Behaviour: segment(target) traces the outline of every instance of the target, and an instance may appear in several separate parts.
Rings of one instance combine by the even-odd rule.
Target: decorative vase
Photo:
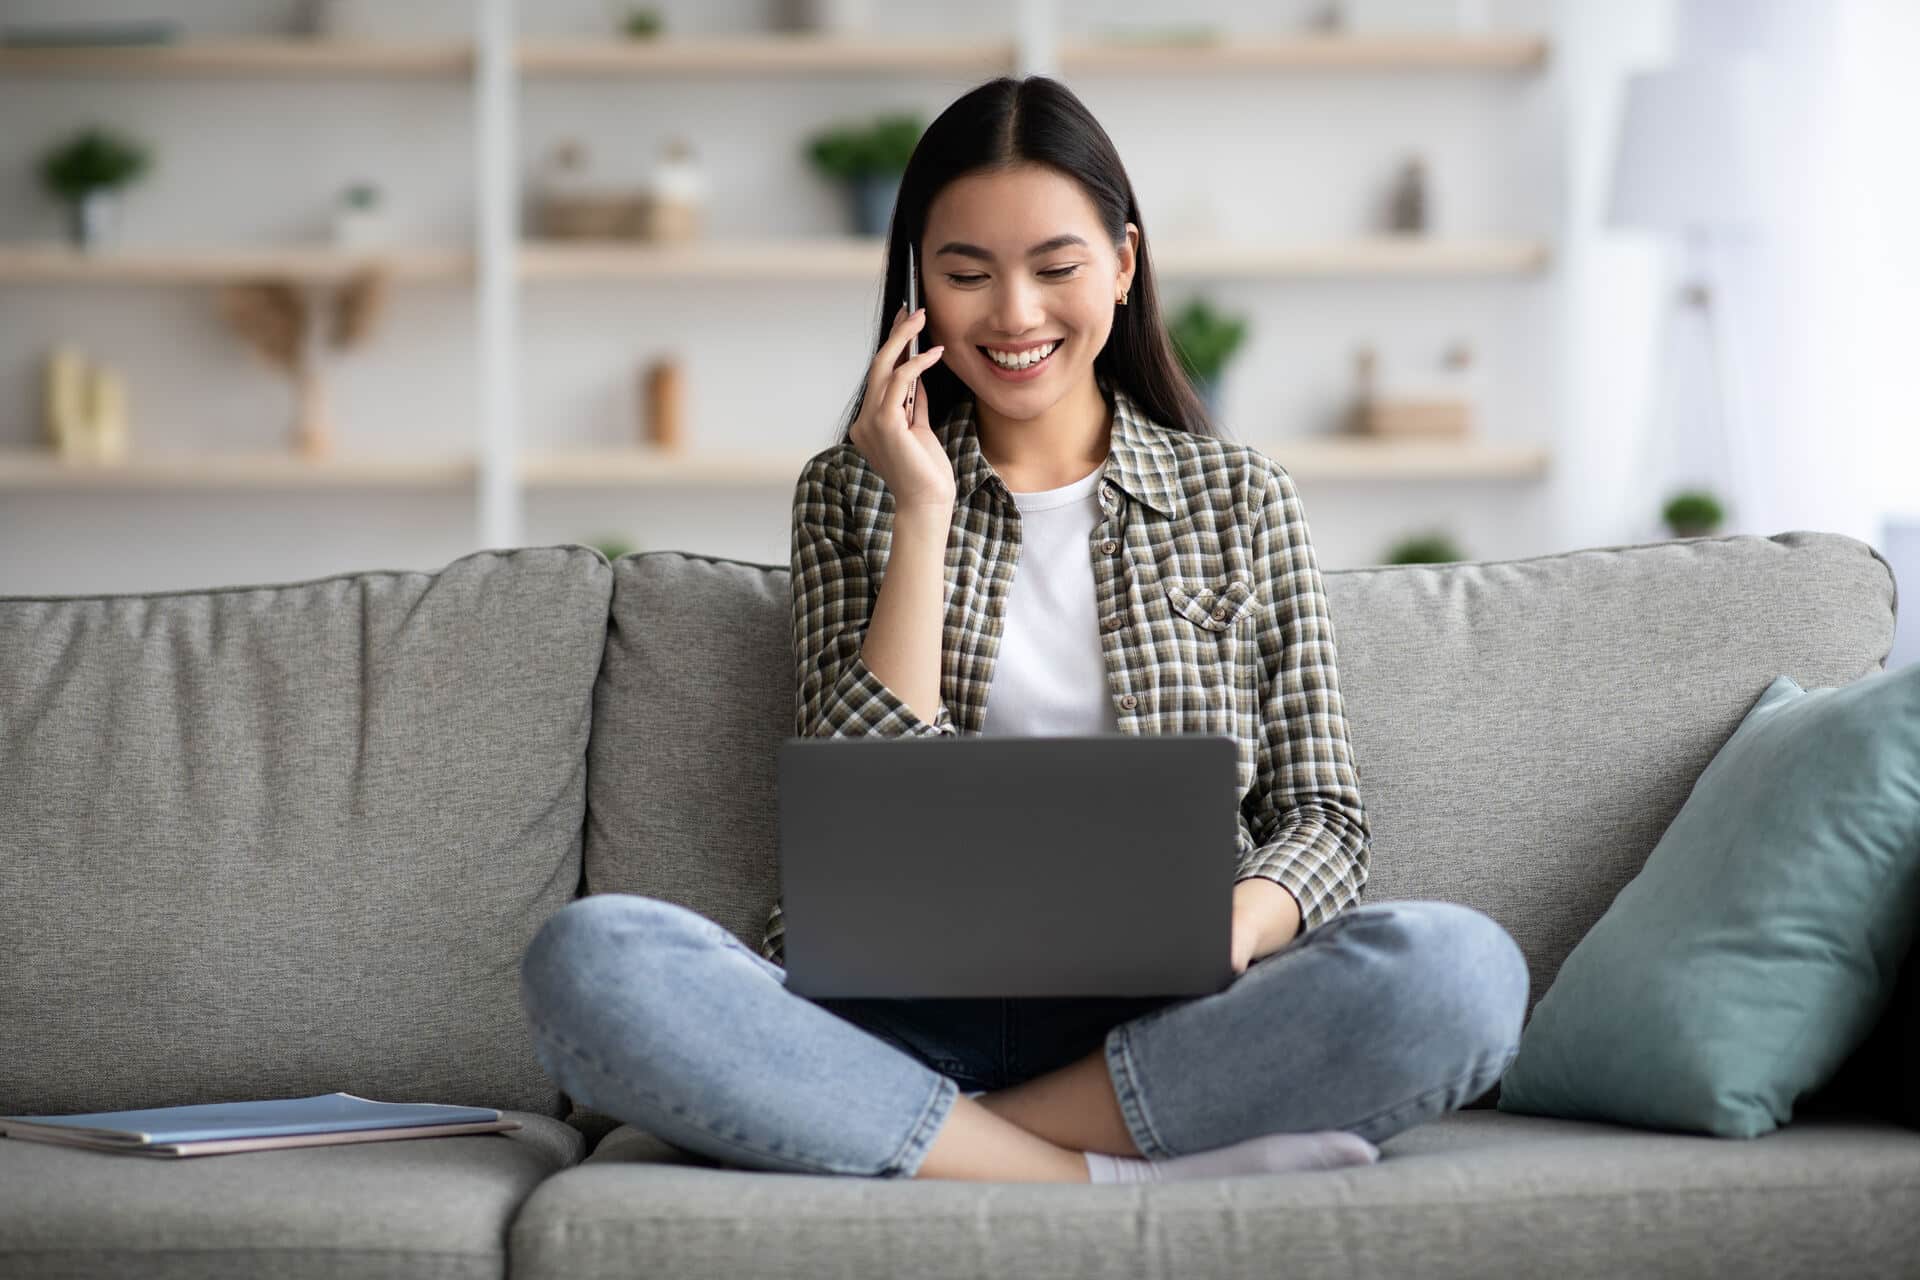
[[[885,235],[889,226],[901,176],[901,173],[867,173],[850,180],[857,234],[868,237]]]
[[[349,250],[364,250],[383,246],[389,239],[387,221],[378,189],[369,183],[355,183],[343,191],[331,214],[330,231],[332,242],[338,248]]]
[[[643,384],[643,395],[645,407],[644,438],[646,444],[662,452],[679,452],[684,446],[684,379],[680,363],[676,358],[668,357],[656,361],[647,369]]]
[[[294,430],[294,452],[301,458],[317,461],[331,456],[333,449],[333,430],[321,371],[314,362],[303,362],[294,374],[296,414]]]
[[[118,225],[119,204],[116,193],[111,188],[96,188],[67,203],[69,237],[72,244],[83,250],[92,250],[106,245],[113,237]]]

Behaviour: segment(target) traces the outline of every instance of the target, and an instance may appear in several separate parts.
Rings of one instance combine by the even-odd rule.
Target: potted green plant
[[[620,31],[626,38],[634,40],[649,40],[658,37],[664,28],[663,18],[656,6],[635,6],[629,5],[620,20]]]
[[[1687,490],[1676,494],[1663,508],[1663,519],[1675,538],[1709,536],[1715,532],[1724,518],[1724,511],[1718,500],[1709,492],[1702,490]]]
[[[1218,386],[1225,365],[1245,340],[1247,325],[1243,317],[1224,315],[1204,299],[1195,298],[1177,313],[1168,326],[1177,357],[1211,414],[1217,414]]]
[[[134,139],[103,127],[90,127],[43,154],[39,173],[46,188],[67,207],[69,239],[79,248],[90,249],[107,240],[116,228],[119,190],[145,173],[151,160],[147,148]]]
[[[1469,558],[1449,534],[1437,531],[1409,536],[1394,544],[1387,553],[1386,564],[1428,564],[1464,561]]]
[[[843,182],[850,191],[857,234],[868,236],[885,235],[900,179],[925,127],[920,117],[909,113],[880,115],[869,125],[838,125],[815,135],[807,141],[807,154],[817,170],[831,180]]]

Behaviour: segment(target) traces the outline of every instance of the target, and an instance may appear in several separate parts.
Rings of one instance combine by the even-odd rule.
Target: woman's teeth
[[[1004,368],[1015,370],[1027,368],[1045,358],[1053,352],[1059,344],[1055,341],[1016,355],[1011,355],[988,348],[983,348],[994,363]]]

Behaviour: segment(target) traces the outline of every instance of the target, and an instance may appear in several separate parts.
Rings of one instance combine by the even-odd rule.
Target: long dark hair
[[[1127,221],[1140,230],[1128,304],[1117,306],[1110,338],[1094,360],[1096,379],[1124,390],[1148,417],[1165,427],[1203,436],[1220,436],[1176,356],[1161,317],[1146,228],[1129,180],[1109,136],[1076,95],[1056,79],[1037,75],[1019,79],[1001,76],[972,89],[945,109],[920,138],[901,178],[888,236],[885,281],[873,351],[877,353],[893,324],[899,301],[906,296],[906,248],[923,238],[929,207],[942,188],[962,176],[1029,163],[1047,166],[1076,181],[1089,197],[1116,248],[1124,245]],[[942,361],[920,376],[929,424],[937,428],[953,406],[973,393]],[[840,441],[847,441],[866,397],[864,373],[843,424]]]

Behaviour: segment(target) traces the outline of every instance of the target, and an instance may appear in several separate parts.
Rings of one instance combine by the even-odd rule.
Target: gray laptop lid
[[[886,997],[1183,996],[1213,993],[1231,984],[1231,902],[1237,859],[1237,745],[1230,736],[1189,734],[948,738],[788,738],[779,750],[777,783],[779,858],[788,990],[812,998]]]

